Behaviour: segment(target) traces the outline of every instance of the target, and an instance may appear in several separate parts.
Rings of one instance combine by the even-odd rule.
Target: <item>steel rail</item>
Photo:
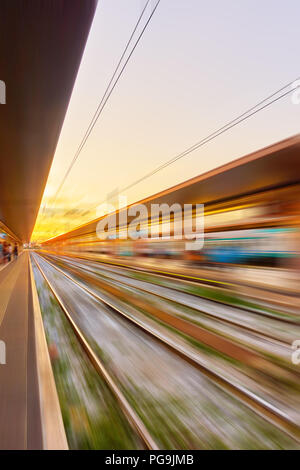
[[[86,292],[97,300],[106,305],[143,331],[148,335],[163,344],[174,353],[185,360],[192,365],[223,390],[235,397],[243,404],[247,406],[253,411],[270,423],[278,427],[296,441],[300,443],[300,427],[290,419],[288,415],[273,405],[241,385],[234,383],[219,373],[211,370],[207,366],[198,355],[190,353],[179,345],[175,345],[172,341],[149,329],[143,324],[136,319],[134,319],[103,297],[79,282],[49,261],[42,257],[43,260],[65,277],[70,280],[81,289]]]
[[[261,337],[265,337],[276,341],[285,345],[290,346],[290,342],[283,340],[272,335],[268,333],[263,333],[257,329],[251,327],[240,323],[236,320],[231,320],[227,318],[221,317],[209,312],[207,312],[199,308],[189,305],[182,300],[174,300],[169,297],[165,294],[155,292],[151,291],[150,286],[148,289],[141,287],[132,285],[124,280],[114,279],[108,275],[104,273],[99,274],[107,279],[111,279],[114,283],[118,283],[122,284],[126,287],[132,288],[138,291],[153,295],[164,300],[183,306],[201,313],[205,316],[211,319],[219,321],[221,323],[228,324],[249,332],[254,333]],[[199,297],[169,286],[167,287],[158,285],[158,287],[162,287],[164,289],[168,289],[176,291],[181,293],[185,295],[189,295],[193,297],[199,298]],[[273,320],[290,324],[290,322],[286,322],[284,319],[276,318],[271,317]],[[126,279],[127,276],[125,274],[117,273],[117,275],[122,277]],[[151,281],[141,280],[137,280],[149,284],[151,284]],[[65,260],[61,261],[58,256],[58,261],[68,264]],[[89,272],[96,274],[92,269],[88,269]],[[44,260],[49,258],[47,256],[43,256]],[[76,264],[70,262],[76,269]],[[300,323],[292,323],[298,326],[300,326]],[[87,269],[82,266],[81,269]],[[112,274],[114,272],[107,270]],[[134,278],[128,278],[130,279],[135,280]],[[215,302],[212,299],[211,302]]]
[[[206,287],[224,291],[226,287],[238,287],[239,286],[244,287],[248,286],[245,284],[237,283],[236,285],[222,281],[212,280],[181,274],[171,273],[173,272],[161,271],[156,269],[137,266],[136,267],[120,263],[89,258],[82,255],[73,254],[71,255],[62,255],[60,257],[80,259],[87,262],[90,261],[107,266],[112,266],[121,269],[126,269],[135,272],[140,272],[159,278],[164,278],[168,280],[176,280],[192,286],[202,285]],[[299,326],[299,322],[290,319],[279,317],[278,318],[271,314],[248,306],[244,306],[240,307],[232,303],[220,300],[211,299],[203,295],[189,294],[197,298],[201,298],[217,304],[229,306],[234,309],[244,308],[245,311],[269,318],[278,319],[287,323],[294,324]],[[263,290],[269,292],[269,290],[262,287],[251,287],[251,289]],[[184,292],[181,289],[174,287],[169,287],[175,291]],[[296,314],[292,312],[291,316],[298,318]],[[48,253],[43,252],[43,256],[47,256]],[[57,254],[49,253],[51,255],[57,256]],[[225,287],[221,287],[220,286],[222,283]],[[273,310],[277,310],[275,306]],[[286,293],[282,295],[288,295]]]
[[[152,450],[159,450],[159,448],[142,421],[129,403],[124,395],[103,364],[96,355],[88,343],[85,337],[72,318],[72,317],[60,296],[44,272],[36,258],[36,256],[33,256],[34,262],[42,275],[59,305],[64,313],[79,341],[82,347],[98,374],[103,377],[118,401],[122,410],[133,428],[138,434],[144,443],[147,449]]]

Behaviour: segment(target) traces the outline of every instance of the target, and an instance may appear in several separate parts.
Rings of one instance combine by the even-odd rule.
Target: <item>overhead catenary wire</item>
[[[262,100],[252,107],[199,141],[193,145],[139,178],[123,188],[119,191],[126,191],[147,179],[198,149],[222,134],[266,108],[278,101],[299,88],[299,86],[289,90],[281,95],[268,102],[272,98],[288,87],[294,84],[300,78],[297,78]],[[109,82],[97,108],[95,112],[76,152],[50,204],[54,204],[69,174],[78,158],[107,102],[124,71],[126,66],[146,29],[160,2],[160,0],[157,1],[141,32],[136,40],[134,45],[119,73],[114,83],[113,81],[123,60],[146,10],[150,0],[148,0],[145,4],[143,9],[136,23],[128,41]],[[47,205],[44,206],[44,210],[47,206]]]
[[[120,192],[124,192],[139,184],[167,167],[198,149],[234,127],[261,111],[300,88],[300,83],[297,87],[292,88],[278,96],[279,93],[296,83],[297,83],[300,78],[299,77],[285,85],[239,115],[203,138],[193,145],[189,147],[172,158],[128,185],[120,189]],[[106,202],[105,199],[89,210],[94,210],[99,205]]]
[[[101,99],[93,116],[81,142],[70,164],[67,169],[57,190],[50,204],[54,204],[66,180],[78,158],[84,147],[104,108],[116,86],[141,39],[153,16],[161,0],[157,0],[157,1],[148,18],[137,38],[135,41],[133,46],[121,69],[117,76],[117,73],[136,32],[149,3],[150,0],[147,1],[136,23],[128,41],[120,58],[111,78]],[[113,81],[116,76],[115,82]]]
[[[238,116],[205,137],[196,143],[156,168],[128,185],[120,189],[120,193],[127,191],[133,187],[154,175],[160,171],[203,146],[234,127],[244,121],[270,106],[300,88],[300,84],[277,96],[280,92],[298,82],[299,78],[295,79],[260,101],[255,105],[251,107]],[[94,207],[90,209],[90,212],[96,209],[101,204],[107,202],[107,200],[103,200],[97,203]],[[275,98],[272,101],[271,98]]]
[[[188,155],[212,140],[222,134],[271,105],[293,92],[300,88],[300,84],[294,88],[291,89],[270,101],[269,100],[288,87],[292,85],[298,80],[298,78],[289,83],[255,105],[234,119],[230,121],[193,145],[184,151],[178,154],[174,157],[158,167],[132,183],[122,189],[123,192],[129,189],[152,176],[168,166],[174,163],[184,157]]]

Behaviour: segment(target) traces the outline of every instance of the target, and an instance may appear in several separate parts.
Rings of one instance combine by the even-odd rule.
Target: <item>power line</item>
[[[122,189],[123,192],[129,189],[152,176],[173,163],[188,155],[212,140],[222,134],[264,109],[283,98],[292,92],[300,88],[300,85],[292,89],[277,97],[268,103],[265,103],[282,91],[296,82],[297,79],[289,83],[255,105],[234,119],[230,121],[207,136],[199,141],[195,144],[158,167],[132,183]],[[257,108],[261,105],[264,105],[259,108]]]
[[[241,114],[196,143],[166,162],[137,180],[120,190],[120,192],[126,191],[130,189],[146,179],[147,179],[160,171],[203,146],[217,137],[266,108],[300,88],[300,85],[293,88],[278,96],[271,101],[268,101],[277,95],[282,91],[296,83],[300,79],[300,78],[295,79],[271,94]],[[93,207],[90,211],[96,209],[99,205],[108,201],[103,200]]]
[[[271,101],[268,101],[277,95],[282,91],[296,83],[300,78],[297,78],[271,94],[238,116],[227,123],[196,143],[150,172],[120,190],[120,192],[126,191],[130,189],[146,179],[147,179],[160,171],[203,146],[217,137],[266,108],[300,88],[300,85],[297,86],[278,96]],[[96,209],[98,205],[107,202],[103,200],[91,209],[92,210]]]
[[[300,85],[278,96],[271,101],[268,101],[282,91],[296,83],[300,78],[300,77],[282,87],[247,110],[210,134],[174,157],[140,178],[120,190],[120,192],[126,191],[152,176],[172,164],[203,146],[217,137],[266,108],[300,88]],[[98,205],[107,202],[103,200],[90,210],[96,209]]]
[[[147,0],[147,1],[141,13],[128,41],[111,78],[96,110],[81,142],[65,174],[52,200],[52,204],[54,204],[56,200],[58,195],[62,188],[68,176],[79,156],[87,141],[107,102],[116,86],[142,37],[156,10],[161,0],[158,0],[146,22],[136,40],[133,47],[130,52],[115,81],[110,90],[108,91],[116,75],[122,61],[126,53],[148,5],[151,0]]]

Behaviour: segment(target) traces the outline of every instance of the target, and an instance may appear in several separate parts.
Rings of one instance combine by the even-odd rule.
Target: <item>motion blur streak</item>
[[[152,238],[130,239],[130,229],[126,240],[123,236],[126,228],[119,223],[116,233],[102,240],[97,237],[96,229],[99,219],[34,247],[32,259],[40,296],[54,370],[69,441],[75,449],[81,447],[82,431],[87,447],[96,448],[97,425],[80,388],[76,387],[76,403],[69,407],[66,391],[70,384],[70,373],[77,382],[82,374],[79,368],[71,372],[75,352],[65,347],[61,329],[52,316],[67,313],[110,375],[130,406],[140,418],[153,441],[150,447],[194,449],[203,448],[266,448],[275,449],[300,447],[300,402],[299,385],[300,369],[292,360],[293,342],[300,338],[299,301],[300,237],[300,202],[299,160],[300,137],[296,136],[248,156],[140,202],[148,206],[153,203],[205,204],[205,242],[202,250],[187,250],[185,239],[174,239],[171,220],[171,234],[168,240],[163,236],[166,220],[162,217],[156,221],[146,219],[141,222],[141,234],[151,227]],[[149,446],[133,422],[119,446],[128,448]],[[118,392],[106,383],[107,391],[117,398],[112,408],[119,420],[124,421],[124,410],[118,407]],[[89,424],[84,430],[75,424],[82,414]],[[124,220],[119,209],[116,220]],[[195,210],[189,216],[194,219]]]
[[[105,463],[143,465],[144,457],[120,457],[111,450],[151,450],[152,464],[190,464],[191,449],[300,449],[300,200],[299,67],[298,60],[300,1],[266,1],[132,0],[0,0],[0,450],[110,450]],[[173,457],[169,450],[188,450]]]

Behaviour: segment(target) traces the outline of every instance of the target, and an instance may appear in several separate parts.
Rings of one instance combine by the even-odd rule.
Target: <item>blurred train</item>
[[[130,234],[124,239],[125,226],[117,223],[117,230],[110,234],[108,230],[106,241],[97,237],[97,225],[100,219],[95,220],[70,232],[43,243],[43,250],[53,250],[68,253],[80,252],[91,253],[111,257],[139,257],[171,259],[180,259],[183,263],[208,266],[223,265],[244,265],[295,268],[299,268],[300,230],[300,136],[295,136],[213,170],[139,202],[149,208],[153,204],[181,204],[194,204],[190,216],[195,226],[195,204],[204,204],[204,245],[198,250],[188,250],[184,234],[181,241],[174,237],[174,214],[167,221],[162,215],[155,221],[147,219],[141,221],[139,230],[142,235],[152,229],[152,236],[134,240],[130,238]],[[164,225],[170,222],[171,226],[170,237],[164,236]],[[120,220],[120,213],[126,209],[116,210],[117,220]],[[133,220],[128,217],[128,224]]]

